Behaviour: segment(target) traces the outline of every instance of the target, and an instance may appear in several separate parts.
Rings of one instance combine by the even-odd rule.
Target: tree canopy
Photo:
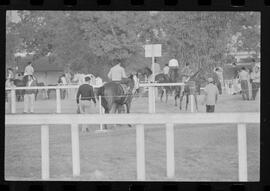
[[[150,59],[144,58],[144,52],[143,45],[157,43],[162,44],[162,57],[158,59],[162,65],[168,63],[169,59],[174,58],[178,59],[180,63],[190,62],[194,69],[201,69],[206,72],[211,71],[214,66],[224,64],[226,59],[226,54],[233,50],[249,50],[260,51],[260,14],[256,12],[154,12],[118,11],[119,12],[107,11],[98,11],[94,12],[80,11],[17,11],[19,18],[19,22],[7,22],[7,33],[6,60],[9,65],[15,62],[14,52],[34,52],[34,59],[46,56],[50,57],[52,62],[56,62],[64,67],[68,67],[76,71],[80,70],[84,71],[87,70],[100,75],[106,72],[115,58],[124,59],[128,69],[133,70],[144,66],[151,63]]]

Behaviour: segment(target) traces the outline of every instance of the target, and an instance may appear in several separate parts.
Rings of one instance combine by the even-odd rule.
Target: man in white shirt
[[[115,61],[117,62],[117,64],[111,68],[108,74],[108,78],[113,81],[118,82],[120,82],[123,78],[127,78],[125,71],[125,70],[121,65],[121,64],[120,60]]]
[[[32,66],[32,62],[28,62],[27,66],[25,67],[24,76],[28,75],[32,75],[33,77],[34,72],[34,68]]]
[[[168,65],[169,64],[165,64],[165,67],[163,68],[163,72],[165,75],[169,75],[169,71],[170,69]]]
[[[260,87],[260,67],[261,66],[257,65],[253,68],[253,70],[250,77],[252,81],[252,99],[255,100],[257,94]]]

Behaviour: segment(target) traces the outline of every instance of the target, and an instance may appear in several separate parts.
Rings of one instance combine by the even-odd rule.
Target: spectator
[[[24,95],[24,113],[29,113],[29,109],[32,114],[34,112],[34,108],[35,94],[37,90],[33,89],[26,89]],[[37,86],[36,82],[33,77],[32,75],[27,75],[26,78],[26,87]]]
[[[170,69],[168,65],[169,64],[165,64],[165,67],[163,68],[163,72],[165,75],[169,75],[169,71]]]
[[[181,73],[183,76],[182,80],[183,82],[187,82],[193,74],[193,72],[190,66],[190,64],[191,63],[187,62],[185,67],[182,69]]]
[[[5,108],[8,108],[8,111],[11,112],[11,92],[12,91],[8,90],[6,92],[6,97],[7,107]],[[8,78],[6,81],[5,86],[6,88],[10,88],[15,87],[14,83],[13,83],[14,81],[13,80]]]
[[[222,72],[220,72],[220,69],[219,68],[215,68],[213,77],[214,83],[217,87],[219,91],[220,96],[222,93],[222,87],[221,83],[220,76],[219,77],[220,73],[221,73],[222,76]]]
[[[79,86],[78,92],[77,93],[76,100],[78,107],[79,113],[85,114],[86,113],[90,113],[90,108],[91,100],[93,101],[96,106],[96,101],[94,92],[93,88],[90,84],[90,77],[85,77],[85,83]],[[88,131],[88,130],[87,126],[83,125],[82,131]]]
[[[206,112],[211,113],[209,112],[214,112],[215,110],[215,105],[217,104],[218,96],[219,92],[217,87],[216,86],[215,84],[214,86],[214,82],[213,78],[208,78],[208,83],[209,81],[208,86],[207,84],[204,91],[205,93],[205,100],[206,108]]]
[[[24,76],[31,75],[33,77],[34,72],[34,68],[32,66],[32,62],[28,62],[27,66],[25,67]]]
[[[14,73],[12,68],[8,68],[7,71],[7,75],[6,79],[14,79]]]
[[[251,76],[252,92],[252,100],[255,100],[257,94],[260,87],[260,67],[259,65],[255,65],[255,68],[254,66],[252,73],[251,71]]]
[[[241,93],[244,101],[245,100],[249,100],[249,92],[248,85],[249,77],[249,73],[247,72],[245,67],[242,67],[241,71],[239,73],[239,77],[241,85]]]
[[[111,68],[108,74],[108,78],[113,81],[118,82],[120,82],[123,78],[127,78],[125,71],[125,69],[120,65],[122,65],[120,60],[118,58],[116,61],[116,65]]]
[[[97,86],[102,86],[103,84],[102,78],[98,76],[95,78],[96,82],[95,82]]]
[[[157,62],[157,60],[155,57],[154,62],[154,69],[153,67],[154,71],[153,72],[155,76],[160,73],[160,66]]]

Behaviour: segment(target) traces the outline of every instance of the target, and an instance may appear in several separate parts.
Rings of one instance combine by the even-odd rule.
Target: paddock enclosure
[[[227,181],[238,181],[238,173],[237,124],[220,124],[175,124],[174,133],[175,176],[171,179],[166,176],[166,134],[164,124],[153,125],[149,124],[145,125],[145,129],[144,133],[145,137],[145,180],[161,180],[196,181],[200,180],[205,181],[209,180],[214,181],[222,180]],[[104,132],[95,131],[100,129],[99,123],[95,125],[90,125],[90,132],[85,133],[79,132],[80,156],[80,175],[74,177],[72,173],[72,155],[70,125],[49,125],[49,144],[50,152],[49,156],[50,170],[50,180],[137,180],[136,159],[136,130],[135,126],[130,128],[126,125],[109,126],[110,131]],[[41,180],[41,130],[40,125],[6,125],[5,136],[5,178],[8,180]],[[259,151],[260,135],[259,123],[247,124],[247,158],[248,180],[259,180]],[[237,96],[221,96],[217,108],[217,113],[230,111],[237,112],[241,111],[258,112],[260,107],[256,101],[250,101],[248,105]],[[156,101],[156,111],[161,111],[160,114],[168,112],[183,113],[189,113],[173,106],[171,99],[167,104]],[[133,103],[131,113],[147,113],[147,98],[136,98]],[[68,114],[75,113],[75,109],[70,101],[62,100],[62,112]],[[36,101],[43,107],[54,106],[55,100],[48,101]],[[43,109],[44,113],[50,113],[50,110]],[[142,107],[145,107],[145,112],[140,112]],[[199,109],[204,111],[201,105]],[[97,112],[97,110],[93,110],[93,114]]]

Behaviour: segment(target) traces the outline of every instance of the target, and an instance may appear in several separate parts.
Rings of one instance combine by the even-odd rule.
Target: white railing
[[[11,113],[16,113],[16,96],[15,91],[17,90],[46,89],[55,89],[56,91],[56,113],[61,113],[61,104],[60,89],[76,89],[80,86],[78,85],[59,85],[57,86],[39,86],[23,87],[19,87],[7,88],[4,90],[10,90],[11,92]],[[155,87],[174,86],[182,86],[185,84],[183,83],[143,83],[138,85],[141,87],[147,87],[149,88],[148,95],[148,99],[149,105],[148,103],[149,109],[149,113],[155,113]],[[190,95],[191,105],[191,112],[194,112],[194,100],[193,95]],[[95,85],[92,87],[97,88],[98,88],[102,86],[97,86]],[[101,107],[101,105],[98,106]]]
[[[171,178],[175,177],[174,141],[174,124],[225,124],[230,123],[237,124],[238,131],[238,173],[239,181],[248,181],[247,166],[247,150],[246,127],[246,123],[260,123],[260,113],[187,113],[177,114],[173,113],[174,114],[108,114],[104,115],[94,114],[40,114],[18,115],[5,115],[5,125],[41,125],[41,165],[42,179],[46,180],[50,178],[49,165],[49,125],[60,124],[67,124],[71,125],[72,153],[73,176],[79,176],[80,174],[79,133],[78,124],[98,124],[102,121],[103,124],[136,124],[136,146],[137,168],[137,180],[146,180],[145,165],[145,147],[144,124],[165,124],[166,128],[166,153],[167,177]]]

